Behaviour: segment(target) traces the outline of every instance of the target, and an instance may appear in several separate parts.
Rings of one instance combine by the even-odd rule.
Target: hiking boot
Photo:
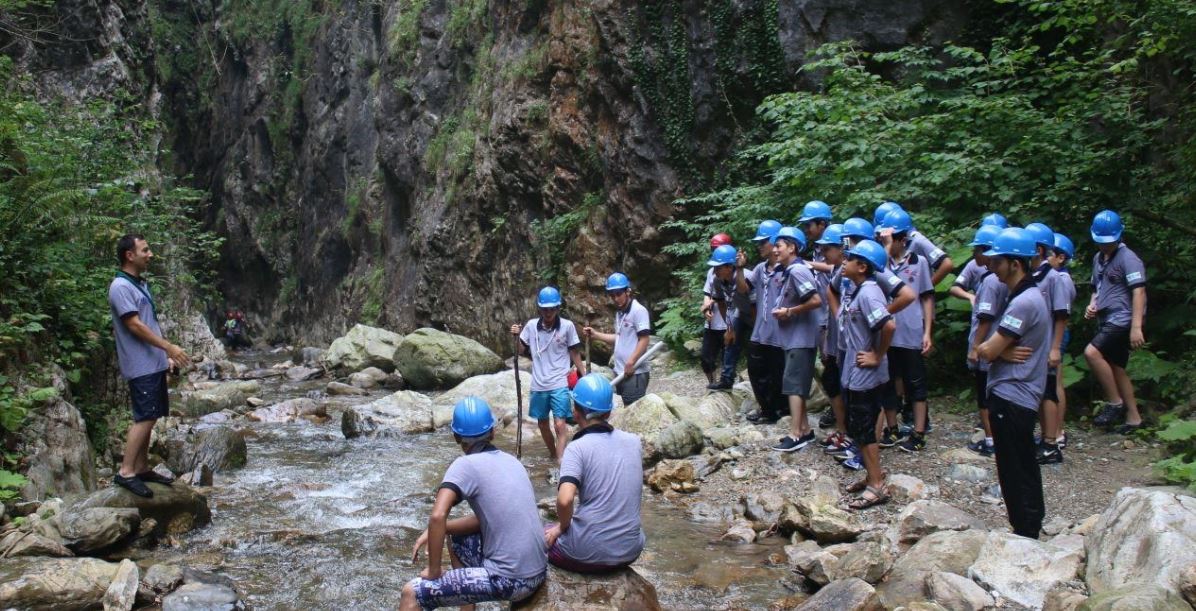
[[[1099,413],[1093,421],[1093,425],[1107,429],[1118,423],[1123,422],[1126,414],[1126,409],[1123,404],[1119,403],[1115,404],[1111,403],[1105,403]]]
[[[1039,465],[1063,463],[1063,455],[1057,444],[1051,444],[1043,443],[1038,447],[1037,454],[1037,461]]]
[[[926,446],[925,435],[914,431],[909,437],[898,446],[901,451],[915,453],[924,450]]]
[[[828,407],[821,415],[819,419],[818,427],[823,429],[830,428],[836,425],[836,418],[833,409]]]
[[[895,446],[899,441],[896,431],[893,428],[885,427],[881,437],[878,441],[878,445],[883,448],[887,448]]]
[[[982,439],[975,442],[973,442],[967,445],[967,449],[980,455],[986,457],[992,457],[995,453],[994,447]]]
[[[733,388],[733,381],[725,379],[720,379],[720,380],[707,385],[707,390],[729,390]]]
[[[126,477],[116,474],[113,479],[113,483],[128,490],[135,495],[146,498],[153,498],[153,493],[139,477],[135,475],[131,477]]]

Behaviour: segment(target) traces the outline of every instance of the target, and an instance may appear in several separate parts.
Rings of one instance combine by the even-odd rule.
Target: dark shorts
[[[1057,390],[1057,372],[1053,370],[1048,372],[1046,380],[1046,387],[1044,391],[1043,400],[1045,401],[1058,402],[1059,400]]]
[[[881,403],[882,385],[872,389],[861,391],[849,390],[845,392],[848,422],[848,434],[856,444],[860,447],[877,443],[876,434],[876,428],[877,420],[881,412]]]
[[[827,356],[823,358],[823,368],[820,380],[822,387],[828,398],[832,399],[839,396],[842,392],[841,381],[841,373],[837,358],[832,356]]]
[[[631,565],[637,558],[624,563],[612,565],[593,564],[577,560],[568,556],[557,542],[548,551],[548,560],[550,564],[559,568],[578,573],[598,574],[611,572]],[[544,526],[545,531],[553,527],[552,523]]]
[[[419,605],[424,609],[458,606],[488,601],[519,601],[529,597],[538,589],[545,579],[546,573],[530,578],[512,578],[499,576],[482,567],[482,539],[480,533],[462,536],[450,536],[450,548],[465,567],[444,572],[438,579],[430,580],[417,577],[410,582]]]
[[[928,385],[925,360],[919,349],[893,347],[887,352],[890,380],[887,384],[884,402],[885,409],[896,410],[901,406],[896,391],[896,380],[900,378],[903,383],[904,398],[906,402],[915,402],[926,401],[928,396]]]
[[[976,400],[977,409],[988,409],[987,388],[988,376],[988,372],[977,369],[973,371],[974,379],[974,392]]]
[[[1130,353],[1129,328],[1106,323],[1102,323],[1097,334],[1090,342],[1102,355],[1109,363],[1123,369],[1127,366]]]
[[[647,389],[650,379],[650,372],[642,372],[626,377],[615,387],[615,391],[619,394],[623,401],[625,406],[630,405],[642,398],[647,394]]]
[[[782,394],[788,396],[799,396],[803,398],[809,398],[815,369],[814,365],[816,352],[814,348],[793,348],[785,351],[785,366],[782,381]]]
[[[133,418],[133,422],[140,422],[154,420],[168,416],[169,412],[167,377],[167,372],[164,370],[160,372],[142,376],[128,380]]]
[[[710,373],[717,371],[721,366],[721,359],[725,341],[725,330],[717,330],[706,328],[703,333],[700,356],[700,362],[703,372]]]

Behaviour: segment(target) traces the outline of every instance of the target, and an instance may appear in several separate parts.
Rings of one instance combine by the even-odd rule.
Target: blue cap
[[[1103,244],[1116,242],[1120,240],[1124,227],[1123,223],[1118,214],[1111,210],[1103,210],[1095,215],[1091,224],[1090,233],[1093,241],[1099,244]]]
[[[1031,258],[1036,255],[1037,251],[1036,243],[1031,232],[1026,229],[1013,227],[1002,230],[995,238],[992,248],[984,254],[988,256],[1001,256],[1015,258]]]
[[[762,242],[768,240],[781,229],[781,223],[774,220],[765,220],[759,224],[755,237],[754,235],[752,241],[757,242]]]
[[[1054,232],[1046,225],[1040,222],[1029,223],[1024,229],[1031,233],[1036,244],[1044,246],[1049,249],[1054,247]]]
[[[770,244],[776,244],[778,240],[785,238],[793,240],[796,243],[798,250],[804,249],[806,245],[806,240],[802,231],[794,227],[787,226],[782,228],[773,236],[769,240]]]
[[[708,266],[713,267],[725,265],[732,265],[736,264],[737,250],[733,245],[722,245],[715,249],[707,263]]]
[[[613,390],[611,384],[604,376],[594,373],[586,375],[579,379],[571,393],[572,400],[586,410],[596,412],[610,412],[613,407]]]
[[[895,210],[901,210],[902,206],[898,203],[890,201],[886,201],[879,205],[874,212],[873,225],[878,227],[882,224],[884,219],[887,214]]]
[[[887,254],[883,246],[876,242],[870,239],[863,239],[845,252],[850,257],[854,256],[866,260],[872,267],[873,271],[883,270],[887,264]]]
[[[540,308],[551,308],[560,307],[561,303],[561,296],[557,288],[551,287],[543,287],[539,292],[537,298],[537,306]]]
[[[627,276],[616,271],[609,276],[606,282],[606,290],[609,291],[627,289],[631,286]]]
[[[815,242],[816,244],[841,246],[843,225],[841,224],[830,224],[824,231],[822,237]]]
[[[470,395],[458,401],[454,407],[451,425],[451,431],[463,437],[478,437],[488,432],[494,427],[495,421],[489,405],[484,399]]]
[[[1063,253],[1069,258],[1074,258],[1075,251],[1073,242],[1065,235],[1058,233],[1054,233],[1054,250]]]
[[[832,211],[830,206],[825,202],[818,200],[814,200],[805,204],[802,214],[797,223],[805,223],[816,220],[821,220],[832,221]]]
[[[991,247],[996,237],[1003,229],[995,225],[990,224],[988,225],[983,225],[976,231],[975,236],[970,246],[976,247],[980,246]]]
[[[875,231],[872,224],[862,218],[854,217],[846,220],[843,225],[842,233],[843,237],[848,237],[864,239],[872,239],[875,235]]]
[[[890,229],[895,233],[907,233],[913,229],[913,224],[910,215],[902,209],[896,209],[886,214],[880,227]]]
[[[1007,228],[1008,224],[1006,217],[999,213],[993,212],[982,217],[980,225],[992,225],[1002,229]]]

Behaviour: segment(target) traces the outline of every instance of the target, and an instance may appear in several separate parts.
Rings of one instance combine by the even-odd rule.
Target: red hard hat
[[[710,238],[710,247],[712,251],[720,246],[732,244],[732,239],[727,233],[719,233]]]
[[[577,371],[573,369],[570,369],[567,375],[567,384],[569,389],[572,390],[576,385],[579,379]]]

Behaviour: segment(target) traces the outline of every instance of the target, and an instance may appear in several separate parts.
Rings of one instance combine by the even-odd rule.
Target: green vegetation
[[[397,59],[405,69],[412,66],[418,46],[419,32],[419,20],[427,4],[427,0],[400,0],[397,5],[398,15],[392,24],[387,36],[388,50],[391,57]]]
[[[591,215],[605,204],[606,195],[603,191],[586,193],[581,204],[571,211],[546,219],[532,221],[531,227],[533,235],[533,245],[536,249],[541,281],[548,284],[557,284],[564,273],[566,249],[583,223],[589,219]]]
[[[1156,433],[1157,438],[1167,444],[1167,449],[1170,457],[1154,464],[1155,472],[1166,481],[1186,486],[1191,490],[1196,491],[1196,419],[1184,420],[1172,417],[1165,417],[1161,423],[1166,427]]]

